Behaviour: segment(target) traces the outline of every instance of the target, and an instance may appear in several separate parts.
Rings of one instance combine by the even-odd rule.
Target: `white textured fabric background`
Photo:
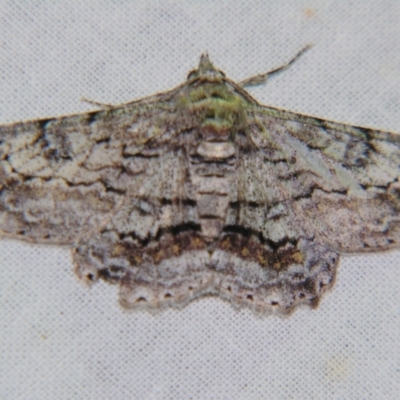
[[[0,283],[0,399],[391,399],[399,399],[400,388],[400,252],[342,258],[334,290],[326,294],[317,310],[301,309],[286,319],[276,317],[258,318],[248,310],[237,311],[216,297],[198,300],[180,311],[169,310],[154,316],[145,312],[126,313],[117,304],[117,288],[101,282],[89,290],[75,278],[68,250],[3,241],[0,245],[1,278]],[[302,0],[282,1],[110,1],[1,1],[0,5],[0,123],[80,112],[94,108],[78,100],[82,96],[102,102],[116,104],[169,89],[181,83],[190,69],[196,67],[201,53],[208,50],[212,61],[232,79],[239,80],[282,64],[307,43],[315,45],[289,69],[266,84],[249,91],[262,103],[337,121],[400,132],[400,2],[391,0],[333,1]]]

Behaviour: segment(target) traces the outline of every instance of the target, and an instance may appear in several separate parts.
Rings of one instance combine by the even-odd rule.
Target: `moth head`
[[[225,77],[225,73],[221,71],[216,69],[210,61],[209,58],[208,54],[202,54],[200,58],[200,60],[199,65],[197,69],[191,71],[188,75],[187,80],[191,80],[195,78],[202,77],[211,77],[209,78]]]

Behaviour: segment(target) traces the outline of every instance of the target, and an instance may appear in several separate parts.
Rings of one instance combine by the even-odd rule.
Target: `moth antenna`
[[[265,73],[255,75],[238,83],[241,87],[245,87],[254,86],[266,83],[269,76],[274,74],[279,73],[288,68],[302,55],[309,49],[312,47],[311,42],[305,46],[293,57],[286,63],[276,68]]]
[[[88,99],[84,97],[82,97],[81,96],[80,101],[85,102],[92,105],[100,107],[104,109],[107,109],[115,107],[115,105],[104,103],[99,102]]]

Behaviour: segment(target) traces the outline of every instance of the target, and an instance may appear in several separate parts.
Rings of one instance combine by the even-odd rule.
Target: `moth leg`
[[[237,83],[242,87],[253,86],[263,84],[267,81],[268,77],[276,73],[279,73],[288,68],[305,52],[313,45],[308,44],[300,50],[295,56],[286,63],[276,68],[265,73],[259,74],[246,79]]]

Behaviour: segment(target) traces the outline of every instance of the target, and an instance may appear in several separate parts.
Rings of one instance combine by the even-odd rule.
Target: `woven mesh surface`
[[[247,310],[237,311],[218,298],[207,298],[194,302],[181,311],[169,310],[153,316],[145,312],[125,313],[117,304],[117,288],[101,282],[89,290],[76,279],[68,250],[3,241],[0,245],[1,282],[0,357],[0,399],[233,399],[397,399],[400,392],[400,252],[342,258],[335,287],[326,295],[317,310],[301,309],[287,319],[275,317],[259,318]],[[184,80],[188,71],[197,65],[200,54],[207,50],[215,65],[233,79],[240,80],[284,63],[308,42],[315,46],[286,71],[264,85],[249,91],[262,103],[332,120],[400,132],[400,3],[389,0],[353,2],[344,1],[145,1],[114,1],[81,2],[3,1],[0,5],[0,123],[86,111],[93,107],[79,101],[81,96],[102,102],[116,104],[172,88]]]

